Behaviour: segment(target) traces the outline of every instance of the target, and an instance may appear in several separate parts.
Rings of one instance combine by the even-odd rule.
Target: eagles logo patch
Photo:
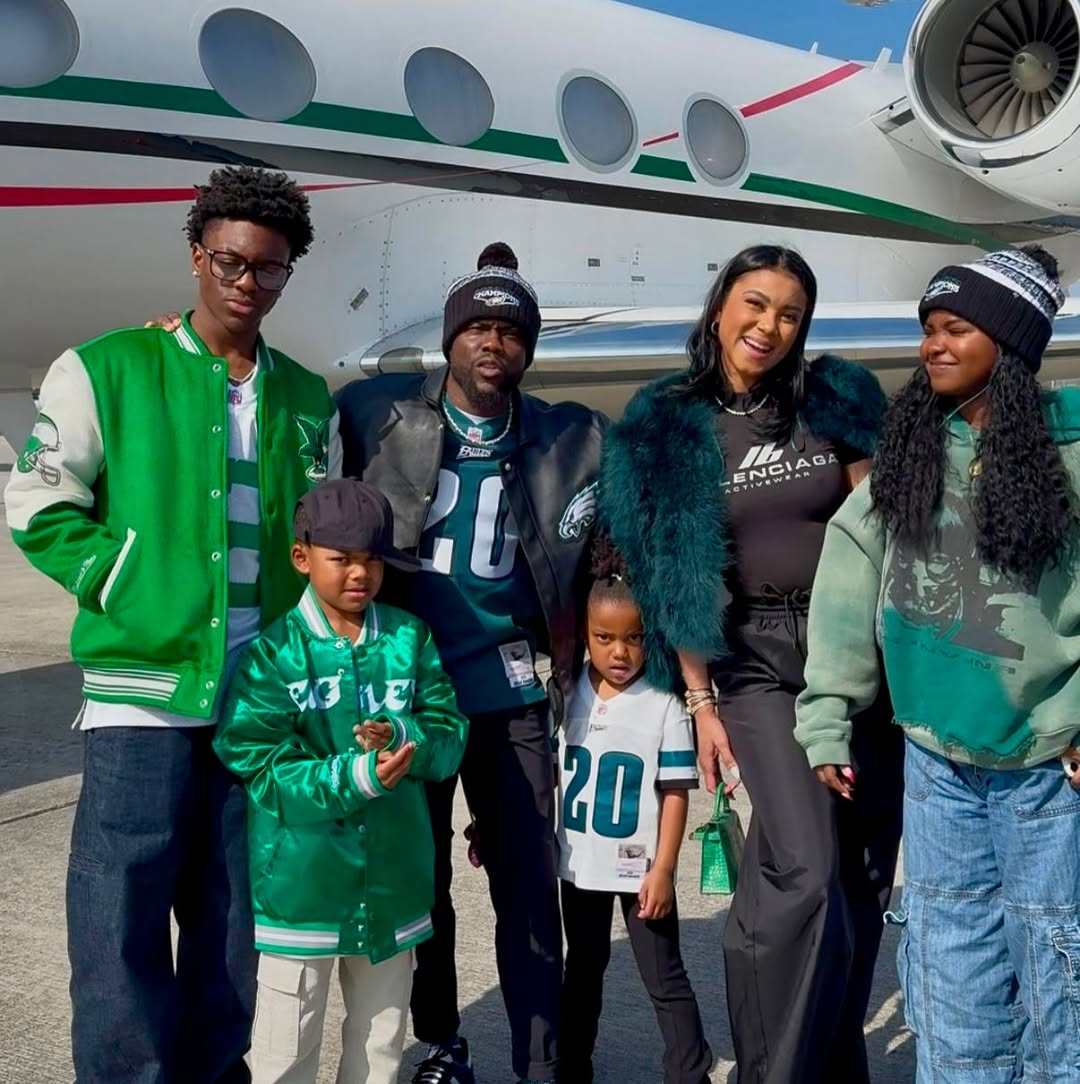
[[[304,466],[305,475],[311,482],[318,483],[324,481],[327,477],[329,454],[329,419],[322,420],[297,414],[294,418],[299,430],[300,442],[298,454]]]
[[[596,518],[598,482],[593,482],[574,495],[568,503],[560,520],[558,531],[560,539],[568,542],[580,540],[584,533],[594,524]]]
[[[40,413],[23,450],[16,460],[16,469],[22,473],[37,472],[45,484],[52,487],[59,487],[63,479],[60,470],[47,462],[46,456],[59,451],[61,444],[58,428],[53,420],[44,413]]]

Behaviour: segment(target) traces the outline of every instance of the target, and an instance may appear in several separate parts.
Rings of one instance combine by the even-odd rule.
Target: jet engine
[[[944,154],[972,177],[1010,197],[1060,213],[1080,213],[1080,0],[929,0],[918,15],[906,48],[904,66],[910,105],[919,124]]]

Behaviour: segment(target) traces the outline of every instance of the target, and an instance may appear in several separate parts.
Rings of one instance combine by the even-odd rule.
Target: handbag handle
[[[730,812],[730,806],[728,797],[723,783],[719,782],[715,793],[714,808],[711,821],[719,821]]]

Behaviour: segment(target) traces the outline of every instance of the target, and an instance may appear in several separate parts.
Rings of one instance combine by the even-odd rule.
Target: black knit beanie
[[[445,303],[442,345],[444,356],[449,359],[452,344],[458,333],[471,321],[483,319],[498,319],[510,322],[520,327],[525,340],[527,364],[531,364],[541,325],[541,319],[537,296],[533,288],[517,271],[517,260],[512,250],[501,241],[486,246],[478,261],[478,270],[455,281],[448,290]]]
[[[1054,317],[1064,302],[1064,295],[1057,275],[1055,259],[1043,249],[1028,250],[1008,249],[991,253],[972,263],[945,267],[933,277],[919,306],[920,321],[924,322],[931,311],[945,310],[971,322],[995,341],[999,346],[1021,358],[1033,373],[1038,371],[1052,334]]]

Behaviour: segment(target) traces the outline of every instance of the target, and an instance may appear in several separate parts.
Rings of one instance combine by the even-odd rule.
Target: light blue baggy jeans
[[[917,1084],[1076,1084],[1080,1079],[1080,794],[1071,787],[1057,759],[1027,770],[991,770],[958,763],[926,750],[908,738],[905,770],[903,927],[898,960],[907,1023],[917,1040]]]

